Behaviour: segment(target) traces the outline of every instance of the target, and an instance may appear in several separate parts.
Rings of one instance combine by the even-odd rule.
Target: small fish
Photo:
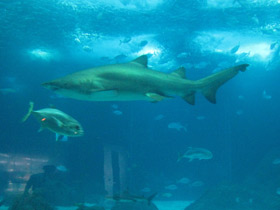
[[[199,120],[203,120],[207,117],[203,116],[197,116],[196,119]]]
[[[195,148],[189,147],[188,149],[183,155],[179,154],[178,157],[177,162],[178,162],[183,158],[188,158],[190,163],[192,161],[195,159],[202,160],[206,160],[211,159],[213,158],[213,154],[209,150],[202,148]]]
[[[273,50],[277,44],[277,42],[275,42],[270,45],[270,50]]]
[[[164,118],[164,115],[160,114],[158,115],[155,117],[154,116],[154,120],[160,120]]]
[[[81,43],[81,40],[79,38],[75,38],[74,41],[77,43]]]
[[[18,91],[12,88],[1,88],[0,91],[1,94],[5,95],[13,93],[16,93]]]
[[[279,186],[276,190],[276,192],[279,196],[280,194],[280,188]]]
[[[180,53],[178,56],[177,54],[177,58],[185,58],[191,55],[189,54],[191,53],[184,52]]]
[[[240,198],[238,197],[235,198],[236,203],[240,203]]]
[[[114,59],[118,61],[119,61],[123,60],[127,58],[127,56],[123,54],[120,54],[114,57]]]
[[[111,107],[114,109],[118,109],[118,105],[117,104],[113,104]]]
[[[58,134],[56,140],[58,141],[60,136],[68,136],[75,137],[82,136],[84,133],[83,129],[80,123],[76,120],[70,116],[63,112],[57,109],[52,108],[48,108],[42,109],[35,111],[33,111],[34,103],[30,101],[30,106],[27,114],[23,117],[22,122],[25,122],[32,113],[41,125],[39,132],[46,128],[55,133]]]
[[[232,54],[235,54],[239,49],[240,48],[240,44],[237,45],[230,50],[231,55]]]
[[[148,197],[133,195],[128,192],[125,192],[121,195],[115,195],[112,197],[107,197],[105,198],[110,200],[112,199],[118,202],[140,202],[147,201],[148,205],[150,205],[153,199],[157,194],[158,193],[155,193]]]
[[[144,40],[140,42],[139,45],[141,47],[143,47],[147,45],[148,43],[148,41],[146,40]]]
[[[191,180],[185,177],[184,177],[182,178],[181,179],[177,181],[177,183],[184,184],[188,184],[190,181]]]
[[[119,110],[115,110],[112,112],[116,115],[118,115],[118,116],[123,114],[123,112]]]
[[[144,187],[141,191],[141,192],[145,192],[146,193],[151,191],[151,189],[147,187],[145,189]]]
[[[179,188],[175,185],[173,184],[171,185],[169,185],[165,187],[165,189],[170,190],[175,190]]]
[[[236,114],[240,116],[241,115],[243,114],[243,110],[240,109],[236,111]]]
[[[84,47],[83,45],[83,50],[86,52],[91,52],[92,50],[92,48],[86,45]]]
[[[64,165],[60,165],[56,167],[56,169],[62,172],[67,172],[68,170]]]
[[[172,129],[176,129],[177,131],[181,131],[182,128],[185,132],[187,132],[187,128],[184,126],[179,122],[173,122],[168,124],[168,128]]]
[[[239,95],[238,98],[240,100],[244,100],[246,98],[242,95]]]
[[[198,69],[202,69],[207,67],[208,63],[206,62],[201,62],[199,63],[194,65],[195,68]]]
[[[130,42],[131,41],[131,37],[125,37],[122,41],[121,39],[119,45],[126,44]]]
[[[169,193],[164,193],[160,196],[164,197],[169,198],[173,196],[173,194]]]
[[[273,97],[272,96],[267,94],[268,93],[264,90],[262,95],[264,99],[269,100]]]
[[[201,181],[196,181],[192,183],[191,186],[194,187],[200,187],[204,185],[205,184]]]
[[[272,164],[276,165],[280,164],[280,158],[277,158],[273,160]]]

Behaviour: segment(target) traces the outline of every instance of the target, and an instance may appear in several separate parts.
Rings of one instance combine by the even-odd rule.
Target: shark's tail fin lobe
[[[219,87],[238,74],[239,70],[240,71],[244,72],[249,65],[247,64],[244,64],[236,66],[229,68],[213,74],[209,76],[204,78],[197,81],[198,89],[200,89],[202,93],[208,101],[215,104],[216,102],[216,93]]]
[[[154,198],[157,194],[158,193],[155,193],[153,194],[147,198],[148,204],[149,205],[151,205],[151,203]]]
[[[29,117],[31,114],[33,110],[34,104],[35,103],[31,102],[29,104],[29,109],[26,115],[22,118],[21,122],[25,122]]]

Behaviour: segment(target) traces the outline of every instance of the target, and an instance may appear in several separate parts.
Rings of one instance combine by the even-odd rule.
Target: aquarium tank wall
[[[0,2],[0,103],[0,209],[108,209],[213,210],[248,210],[280,210],[280,149],[279,142],[280,110],[279,72],[280,64],[280,0],[195,0],[189,1],[167,0],[98,0],[94,1],[86,0],[10,0]]]

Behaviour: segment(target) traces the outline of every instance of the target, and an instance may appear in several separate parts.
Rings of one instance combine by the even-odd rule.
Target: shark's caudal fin
[[[151,205],[151,203],[153,199],[157,194],[158,193],[155,193],[153,194],[147,198],[148,204],[149,205]]]
[[[29,117],[33,110],[34,104],[35,103],[31,102],[29,104],[29,109],[27,114],[22,118],[21,122],[25,122]]]
[[[178,155],[177,162],[178,162],[185,156],[179,152]]]
[[[243,64],[230,68],[226,69],[199,80],[195,81],[197,87],[196,89],[201,91],[201,92],[205,97],[208,101],[215,104],[216,102],[216,92],[219,87],[232,78],[240,71],[244,72],[249,65],[247,64]],[[182,98],[189,103],[189,104],[194,105],[195,101],[195,91],[192,91],[187,94]]]

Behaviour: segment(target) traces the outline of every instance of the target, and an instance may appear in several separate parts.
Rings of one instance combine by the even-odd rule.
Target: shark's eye
[[[46,120],[46,118],[42,118],[41,120],[42,122]]]
[[[80,127],[79,126],[75,126],[76,129],[79,130],[80,130]]]

